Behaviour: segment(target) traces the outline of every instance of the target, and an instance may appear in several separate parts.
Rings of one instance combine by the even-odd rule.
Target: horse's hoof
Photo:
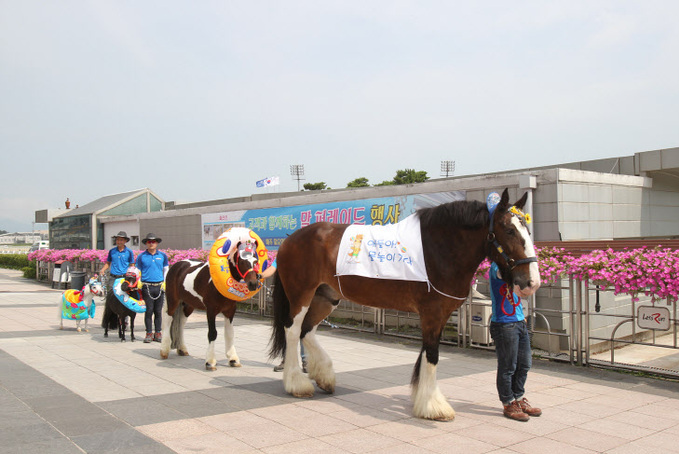
[[[81,332],[81,328],[77,328],[77,332]]]
[[[335,390],[335,388],[334,384],[324,384],[317,382],[316,383],[317,385],[320,389],[329,394],[333,394]]]
[[[189,356],[189,355],[188,351],[184,350],[182,350],[178,349],[177,352],[178,356]]]
[[[64,329],[62,325],[59,329],[62,330]]]
[[[126,342],[126,339],[122,338],[121,341],[122,342]]]
[[[228,362],[231,367],[242,367],[242,364],[239,362],[235,360],[232,360]]]
[[[160,358],[163,359],[168,359],[169,355],[169,353],[163,353],[161,350],[160,354]]]
[[[309,398],[313,397],[314,393],[313,391],[311,392],[294,392],[291,394],[295,397],[300,398]]]
[[[89,329],[86,329],[83,331],[88,332],[89,332]]]
[[[440,417],[435,417],[431,419],[433,420],[443,422],[448,422],[454,420],[455,416],[450,417],[448,416],[438,416]]]
[[[215,365],[211,365],[208,363],[206,363],[206,370],[211,371],[215,371],[217,370],[216,363]]]
[[[104,336],[106,338],[108,338],[108,333],[105,333]]]

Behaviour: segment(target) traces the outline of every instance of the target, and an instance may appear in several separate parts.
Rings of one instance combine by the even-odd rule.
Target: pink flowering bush
[[[613,288],[615,294],[630,294],[634,300],[638,300],[638,295],[643,294],[655,299],[679,298],[679,251],[658,247],[652,249],[642,248],[631,250],[615,251],[611,249],[594,251],[577,257],[562,248],[546,248],[536,248],[541,278],[545,286],[559,279],[571,277],[580,280],[587,280],[606,289]],[[28,259],[32,261],[55,262],[60,260],[77,261],[106,261],[108,250],[68,249],[62,250],[42,249],[28,254]],[[207,261],[209,252],[201,249],[178,250],[162,249],[168,256],[171,265],[181,260]],[[489,260],[484,260],[476,271],[475,279],[488,278]],[[276,256],[272,250],[269,254],[270,261]],[[142,251],[134,251],[136,256]]]
[[[108,250],[76,249],[64,249],[58,250],[44,249],[28,253],[28,260],[32,261],[55,262],[62,260],[74,262],[75,261],[105,262],[108,255]],[[170,265],[182,260],[190,259],[203,261],[207,260],[209,252],[197,249],[181,250],[166,249],[162,250],[167,254]],[[136,258],[142,251],[133,251]]]
[[[642,293],[653,300],[666,299],[677,299],[679,295],[679,251],[658,247],[651,249],[645,247],[631,250],[615,251],[611,249],[603,250],[595,250],[578,258],[563,248],[536,248],[541,278],[543,285],[549,285],[562,278],[572,277],[579,280],[587,280],[606,289],[612,288],[615,294],[629,294],[635,302]],[[489,262],[485,259],[477,270],[476,278],[488,278]]]

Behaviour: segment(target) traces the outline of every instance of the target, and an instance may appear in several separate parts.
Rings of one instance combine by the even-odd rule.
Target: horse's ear
[[[521,210],[524,206],[527,200],[528,193],[526,191],[523,196],[516,202],[514,204],[515,207]]]
[[[509,206],[509,197],[508,190],[509,189],[505,188],[502,194],[501,199],[495,211],[498,212],[503,213],[508,210]]]

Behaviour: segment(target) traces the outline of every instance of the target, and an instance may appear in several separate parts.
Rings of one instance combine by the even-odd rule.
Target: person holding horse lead
[[[164,283],[169,267],[169,261],[167,255],[163,252],[158,250],[158,244],[163,240],[150,232],[141,242],[148,248],[138,256],[136,262],[136,266],[141,272],[142,292],[142,296],[146,305],[145,320],[146,335],[143,343],[148,343],[152,341],[161,342],[162,338],[161,330],[162,328],[162,310],[164,302]]]
[[[495,344],[498,367],[497,369],[496,382],[499,398],[503,405],[503,413],[506,418],[527,422],[531,416],[536,417],[541,415],[541,410],[530,405],[524,396],[525,392],[524,388],[528,371],[531,367],[532,363],[530,339],[524,315],[520,297],[514,294],[512,285],[505,281],[499,266],[493,260],[489,272],[489,281],[492,305],[492,311],[490,327],[490,334]],[[492,230],[494,212],[501,200],[500,194],[492,193],[487,196],[487,206],[491,220],[491,232]],[[524,226],[530,222],[530,215],[522,213],[518,204],[509,209],[520,221]]]
[[[134,254],[132,250],[125,245],[130,240],[125,231],[120,231],[115,237],[115,247],[109,250],[106,262],[99,273],[102,275],[110,269],[110,278],[113,280],[124,277],[127,270],[130,265],[134,264],[135,260]]]

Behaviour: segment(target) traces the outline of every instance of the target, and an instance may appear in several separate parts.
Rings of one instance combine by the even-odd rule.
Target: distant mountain
[[[10,233],[19,232],[30,232],[34,230],[43,230],[47,228],[47,224],[35,224],[35,228],[31,222],[26,222],[18,221],[14,219],[0,218],[0,230],[5,230]]]

